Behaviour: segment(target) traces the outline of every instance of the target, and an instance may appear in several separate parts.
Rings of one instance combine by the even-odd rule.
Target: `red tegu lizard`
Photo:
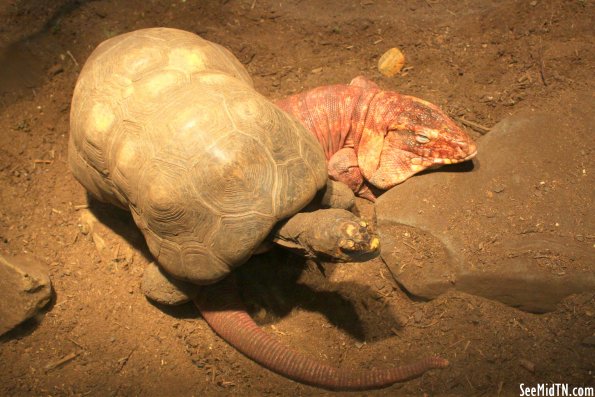
[[[473,158],[476,153],[476,146],[472,139],[435,105],[417,98],[383,90],[366,78],[358,76],[348,85],[334,85],[320,87],[277,101],[278,106],[295,117],[314,134],[323,147],[328,163],[329,178],[346,183],[357,195],[375,201],[375,196],[366,183],[383,190],[389,189],[426,168],[461,162]]]
[[[316,136],[326,154],[329,176],[348,185],[357,194],[374,202],[375,198],[368,184],[384,190],[391,188],[426,168],[465,161],[475,156],[476,146],[472,139],[436,106],[420,99],[382,90],[374,83],[362,77],[357,77],[348,85],[336,85],[321,87],[277,101],[277,105],[295,117]],[[439,357],[428,357],[407,365],[386,369],[356,370],[336,368],[302,355],[284,346],[259,328],[244,310],[232,281],[202,288],[205,292],[212,288],[217,290],[202,294],[195,300],[203,316],[215,331],[242,353],[272,370],[293,379],[320,387],[339,390],[358,390],[382,387],[419,376],[428,370],[447,366],[449,362]]]

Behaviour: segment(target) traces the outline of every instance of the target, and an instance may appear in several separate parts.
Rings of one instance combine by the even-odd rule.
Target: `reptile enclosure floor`
[[[69,101],[81,65],[99,41],[132,29],[162,25],[193,31],[232,50],[250,71],[258,90],[274,99],[322,84],[349,82],[355,75],[364,74],[386,88],[421,97],[441,106],[479,139],[494,124],[527,111],[559,115],[571,138],[576,140],[573,111],[593,112],[593,97],[581,93],[593,92],[595,7],[590,0],[491,1],[429,0],[296,1],[277,0],[65,1],[20,0],[0,2],[0,254],[28,253],[47,265],[56,295],[45,313],[3,336],[0,342],[0,395],[107,396],[329,395],[333,393],[288,381],[249,361],[213,334],[191,305],[168,309],[149,304],[138,288],[148,257],[144,242],[127,214],[92,202],[89,209],[83,188],[69,174],[66,163]],[[520,395],[519,383],[530,387],[540,382],[593,386],[595,303],[591,292],[566,297],[547,314],[531,314],[495,301],[452,289],[429,303],[413,299],[396,284],[383,260],[345,266],[325,265],[321,268],[276,251],[251,261],[242,271],[243,295],[257,321],[286,344],[321,359],[352,367],[389,366],[434,352],[451,360],[451,368],[427,373],[424,377],[365,395]],[[551,163],[560,165],[560,185],[570,207],[580,202],[583,219],[592,226],[593,152],[592,138],[569,153],[559,150],[545,128],[540,144],[527,150],[547,152]],[[534,217],[551,223],[531,231],[572,240],[574,244],[593,249],[594,229],[575,231],[563,222],[568,213],[563,206],[541,205],[558,192],[540,185],[538,169],[516,169],[536,179],[534,198],[527,203]],[[498,214],[483,201],[460,210],[465,203],[447,199],[438,206],[452,223],[467,222],[487,236],[499,214],[514,213],[519,202],[498,199]],[[377,59],[388,49],[397,46],[408,57],[403,72],[394,78],[382,77],[376,70]],[[411,248],[398,266],[417,266],[442,255],[439,247],[408,236]],[[468,248],[465,254],[481,253],[482,264],[503,256],[498,244],[477,247],[466,232],[457,243]],[[574,267],[563,258],[539,258],[545,267],[571,272]],[[428,207],[442,199],[443,193],[425,196]],[[503,153],[501,158],[514,168],[519,159]],[[497,182],[485,190],[501,199]],[[372,208],[361,202],[363,213],[372,214]]]

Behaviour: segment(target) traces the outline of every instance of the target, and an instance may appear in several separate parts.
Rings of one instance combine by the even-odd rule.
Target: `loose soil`
[[[284,1],[259,0],[183,1],[68,1],[16,0],[0,2],[0,254],[28,253],[48,265],[55,295],[46,312],[2,337],[0,348],[0,395],[186,396],[261,395],[328,395],[334,393],[295,383],[260,367],[232,349],[212,332],[191,304],[170,308],[150,304],[138,289],[143,270],[151,256],[128,213],[91,201],[67,169],[68,116],[71,94],[82,64],[98,43],[114,35],[143,27],[166,26],[190,30],[227,47],[246,65],[259,91],[273,99],[319,85],[348,82],[361,73],[387,88],[435,102],[477,138],[496,122],[527,108],[554,111],[570,92],[593,92],[595,6],[589,0],[481,1],[440,0]],[[430,372],[418,379],[361,395],[520,395],[519,383],[530,387],[540,382],[593,386],[593,328],[595,305],[593,294],[571,295],[552,312],[540,315],[523,312],[493,301],[452,291],[430,302],[419,301],[402,292],[381,260],[346,266],[308,263],[277,250],[246,263],[239,275],[243,294],[252,314],[262,327],[299,351],[345,367],[391,366],[434,352],[451,360],[449,369]],[[399,47],[407,56],[405,71],[393,78],[381,77],[376,68],[378,58],[390,47]],[[372,218],[373,209],[360,201],[361,212]],[[576,195],[593,195],[592,187],[578,189]],[[430,258],[435,247],[421,249]],[[581,237],[595,244],[593,233]],[[592,161],[583,172],[593,173]]]

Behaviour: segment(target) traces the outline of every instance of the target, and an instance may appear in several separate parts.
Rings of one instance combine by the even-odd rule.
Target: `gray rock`
[[[478,142],[478,157],[471,172],[435,172],[417,176],[385,193],[377,202],[377,215],[383,246],[382,256],[397,279],[412,294],[431,299],[451,288],[497,300],[526,311],[537,312],[551,311],[560,300],[570,294],[595,290],[595,250],[592,242],[578,236],[593,236],[595,217],[593,213],[593,179],[592,156],[578,148],[595,148],[595,137],[592,131],[595,120],[594,101],[579,95],[566,101],[565,106],[554,113],[521,113],[502,121]],[[427,245],[434,246],[429,255],[417,254],[417,259],[410,251],[422,251]],[[409,234],[418,236],[409,242],[403,236],[404,225],[408,225]],[[408,255],[419,262],[407,266]]]
[[[194,284],[175,279],[163,272],[159,266],[155,262],[151,262],[147,267],[144,272],[141,284],[141,289],[147,298],[159,303],[167,305],[179,305],[187,302],[195,298],[198,292],[199,287]]]
[[[51,297],[51,284],[47,267],[28,256],[8,257],[0,255],[0,335],[12,329],[19,324],[37,314],[49,301]]]

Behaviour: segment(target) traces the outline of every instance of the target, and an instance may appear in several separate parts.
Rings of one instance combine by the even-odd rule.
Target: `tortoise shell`
[[[69,151],[69,163],[75,177],[96,198],[130,210],[134,220],[145,236],[149,249],[163,268],[175,277],[199,284],[215,282],[246,261],[267,237],[275,223],[296,213],[308,203],[325,183],[327,176],[324,154],[315,138],[300,124],[255,91],[248,73],[237,59],[223,47],[185,31],[163,28],[140,30],[114,37],[100,44],[91,55],[82,70],[74,91],[71,108]]]

